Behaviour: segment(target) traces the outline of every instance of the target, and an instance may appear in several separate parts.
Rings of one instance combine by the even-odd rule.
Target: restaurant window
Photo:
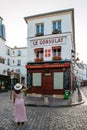
[[[56,47],[52,47],[53,59],[54,60],[61,60],[61,46],[54,46]]]
[[[55,47],[52,48],[53,56],[53,57],[56,56],[61,56],[61,47],[59,46]]]
[[[35,61],[42,60],[43,60],[43,48],[38,48],[34,50],[36,58],[35,57]]]
[[[63,72],[54,72],[54,89],[63,89]]]
[[[32,81],[33,81],[32,85],[35,86],[41,86],[41,73],[33,73],[33,77]]]

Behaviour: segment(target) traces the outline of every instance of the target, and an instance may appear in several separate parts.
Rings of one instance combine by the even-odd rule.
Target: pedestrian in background
[[[14,122],[15,122],[19,125],[17,126],[24,125],[24,122],[28,121],[27,120],[26,112],[25,107],[23,95],[25,90],[27,90],[27,86],[26,88],[22,88],[24,87],[20,84],[18,82],[14,87],[13,97],[14,107]]]

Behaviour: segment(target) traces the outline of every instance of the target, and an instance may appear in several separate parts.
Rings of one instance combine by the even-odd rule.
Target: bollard
[[[48,105],[49,104],[48,97],[44,97],[44,105]]]
[[[72,104],[72,97],[70,95],[68,102],[69,105]]]
[[[78,87],[78,101],[82,101],[82,96],[80,91]]]

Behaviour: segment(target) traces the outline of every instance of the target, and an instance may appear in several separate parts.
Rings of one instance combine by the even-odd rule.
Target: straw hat
[[[22,89],[22,85],[18,83],[14,86],[15,91],[16,90],[21,90]]]

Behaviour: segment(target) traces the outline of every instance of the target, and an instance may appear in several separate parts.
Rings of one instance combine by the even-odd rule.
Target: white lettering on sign
[[[52,38],[46,39],[36,40],[32,40],[31,42],[31,46],[37,46],[50,45],[62,43],[66,43],[65,40],[66,37],[58,37],[56,38]]]

